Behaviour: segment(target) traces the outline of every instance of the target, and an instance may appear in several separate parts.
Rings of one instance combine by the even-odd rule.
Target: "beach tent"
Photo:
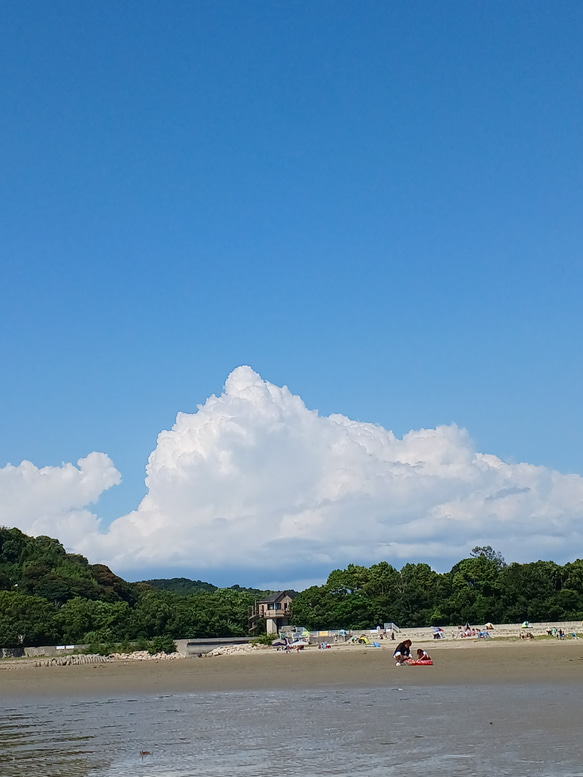
[[[494,625],[490,622],[489,622],[485,624],[485,628],[488,629],[494,629]]]
[[[526,620],[522,623],[521,628],[531,628],[531,627],[530,623]]]

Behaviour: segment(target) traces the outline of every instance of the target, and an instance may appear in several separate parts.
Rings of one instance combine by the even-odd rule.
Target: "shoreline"
[[[583,685],[583,640],[555,641],[469,640],[432,645],[430,651],[435,665],[426,667],[396,667],[392,657],[392,645],[373,648],[366,646],[335,646],[329,650],[309,649],[288,654],[271,649],[250,651],[244,654],[204,657],[187,657],[177,660],[116,660],[104,663],[58,666],[35,666],[31,659],[5,659],[0,662],[0,701],[38,697],[121,697],[129,695],[211,692],[244,692],[320,688],[390,688],[396,685],[431,686],[498,684],[568,684]]]

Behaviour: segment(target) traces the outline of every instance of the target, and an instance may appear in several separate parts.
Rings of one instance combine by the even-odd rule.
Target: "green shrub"
[[[251,644],[271,645],[274,640],[278,638],[278,633],[274,634],[261,634],[251,640]]]
[[[114,650],[114,646],[106,643],[92,642],[88,646],[83,652],[88,655],[97,655],[106,656],[111,654]]]
[[[176,652],[176,645],[171,635],[164,635],[152,638],[147,649],[149,654],[153,655],[157,653],[166,653],[168,654]]]

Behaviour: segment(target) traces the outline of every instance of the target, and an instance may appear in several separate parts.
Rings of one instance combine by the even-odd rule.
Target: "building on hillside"
[[[273,634],[278,633],[281,628],[289,625],[290,619],[290,607],[293,596],[287,591],[280,591],[260,600],[256,601],[251,611],[249,619],[249,629],[251,633],[257,628],[257,622],[261,619],[265,619],[267,634]]]

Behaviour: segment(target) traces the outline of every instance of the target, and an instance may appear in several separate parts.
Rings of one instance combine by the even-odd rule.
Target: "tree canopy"
[[[579,560],[560,566],[550,561],[540,561],[524,564],[506,563],[500,554],[489,547],[474,548],[469,557],[455,564],[449,572],[438,574],[426,564],[405,564],[399,572],[385,561],[368,568],[352,565],[343,570],[333,570],[323,586],[314,586],[300,593],[292,603],[293,622],[312,628],[371,628],[385,622],[393,622],[402,627],[417,627],[426,625],[445,626],[470,622],[478,624],[490,621],[501,623],[515,623],[523,620],[538,621],[577,620],[583,618],[583,561]]]

